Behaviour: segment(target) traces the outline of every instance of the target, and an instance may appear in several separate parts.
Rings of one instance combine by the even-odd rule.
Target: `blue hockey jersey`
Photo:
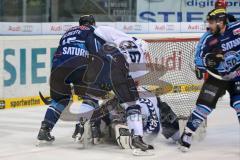
[[[228,24],[224,33],[219,35],[214,35],[210,32],[209,31],[204,34],[201,38],[196,48],[195,57],[195,63],[197,67],[198,68],[202,70],[206,70],[206,68],[205,59],[207,54],[212,52],[215,49],[219,49],[223,51],[224,59],[225,60],[221,62],[219,66],[215,68],[217,72],[221,75],[225,75],[228,74],[236,69],[237,68],[235,67],[240,65],[240,23],[239,21],[234,23]]]
[[[94,29],[91,25],[90,27],[84,26],[77,26],[69,29],[61,38],[59,42],[59,45],[56,52],[55,52],[52,63],[54,68],[55,67],[64,64],[65,61],[77,56],[79,56],[87,58],[89,57],[89,54],[97,55],[101,46],[101,43],[97,37],[93,34],[94,30]],[[68,67],[72,67],[70,66],[65,66]]]

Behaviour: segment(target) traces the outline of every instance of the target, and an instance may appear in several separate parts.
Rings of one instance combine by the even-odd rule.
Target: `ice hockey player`
[[[227,10],[227,5],[228,7],[226,0],[217,0],[215,3],[215,9],[223,9]],[[208,73],[204,73],[204,75],[202,74],[200,70],[196,69],[196,74],[198,79],[200,79],[204,78],[205,81],[207,79],[209,74]],[[234,16],[228,13],[226,13],[227,15],[227,19],[228,23],[236,22],[237,20]],[[226,92],[227,91],[223,91],[223,92],[220,97],[224,96]],[[209,29],[208,27],[207,30]]]
[[[98,26],[94,31],[96,36],[113,45],[118,47],[122,51],[121,53],[125,56],[127,61],[130,65],[133,64],[141,64],[134,68],[137,70],[130,70],[130,75],[134,78],[138,78],[149,72],[145,69],[146,62],[145,58],[145,54],[148,50],[148,47],[145,41],[130,36],[121,31],[118,30],[112,27],[106,26]],[[159,110],[159,106],[157,102],[157,98],[154,94],[150,93],[143,95],[142,96],[140,92],[140,97],[141,97],[138,101],[139,106],[139,110],[138,112],[142,111],[146,118],[146,122],[145,126],[142,126],[142,122],[135,126],[133,123],[134,118],[141,119],[141,115],[136,114],[136,112],[131,114],[127,112],[128,115],[126,119],[127,119],[128,129],[133,130],[142,140],[144,130],[150,133],[158,133],[160,129],[160,121]],[[164,108],[161,114],[161,120],[163,128],[163,133],[168,139],[174,135],[176,140],[179,134],[178,129],[179,131],[178,121],[175,114],[174,114],[169,106],[164,104],[162,108]],[[126,129],[126,126],[120,125],[116,130],[118,136],[122,129],[123,130]],[[125,139],[120,142],[121,138],[117,137],[119,144],[123,145],[127,142]],[[144,90],[144,92],[149,92],[138,86],[138,90]],[[82,128],[79,123],[75,128]],[[167,117],[170,115],[172,118]],[[140,67],[137,69],[135,68]]]
[[[225,9],[214,9],[208,13],[207,18],[210,30],[202,36],[197,46],[195,56],[195,64],[198,69],[202,72],[206,72],[211,73],[208,78],[204,83],[196,103],[196,107],[193,111],[187,123],[184,131],[179,142],[181,150],[186,151],[190,148],[191,144],[192,136],[199,126],[215,108],[219,97],[224,90],[228,91],[230,95],[231,106],[236,110],[239,122],[240,122],[240,76],[239,72],[240,60],[240,22],[230,23],[232,24],[227,24],[227,15]]]
[[[179,140],[179,126],[177,118],[175,114],[167,104],[167,103],[159,101],[161,100],[152,93],[138,85],[138,90],[140,91],[140,98],[138,102],[141,108],[142,115],[145,117],[144,120],[143,132],[140,133],[142,137],[145,132],[148,135],[157,135],[159,133],[160,129],[162,133],[166,138],[171,138],[175,140]],[[94,33],[99,37],[107,42],[115,44],[117,47],[121,48],[130,66],[133,65],[139,64],[135,66],[135,70],[131,70],[131,66],[130,69],[130,75],[136,80],[142,79],[140,78],[149,72],[146,67],[146,61],[145,56],[149,51],[147,42],[141,39],[129,36],[125,33],[114,28],[109,26],[99,26],[95,29]],[[114,130],[118,133],[114,133],[120,137],[116,137],[119,145],[124,145],[124,142],[129,142],[124,139],[120,142],[121,138],[120,131],[125,126],[120,125],[120,127]],[[129,125],[128,128],[133,129]],[[107,33],[111,32],[111,34]]]
[[[71,82],[74,86],[74,91],[79,95],[84,95],[88,87],[89,79],[87,76],[91,77],[93,75],[84,75],[86,70],[86,66],[92,63],[97,64],[96,60],[93,60],[93,56],[98,54],[99,46],[99,41],[95,37],[93,33],[94,28],[89,25],[80,25],[82,26],[77,26],[70,29],[64,34],[60,40],[57,50],[54,55],[52,62],[52,66],[50,78],[50,96],[52,100],[50,105],[47,110],[38,135],[37,138],[40,141],[45,141],[50,142],[54,141],[54,137],[50,133],[54,126],[58,120],[62,112],[68,104],[72,95],[71,90]],[[90,67],[88,68],[92,71]]]
[[[101,44],[99,39],[92,35],[92,25],[95,25],[95,21],[92,15],[87,16],[80,17],[80,26],[71,29],[65,33],[61,39],[57,52],[55,54],[53,61],[53,67],[50,80],[51,93],[52,103],[47,111],[38,136],[38,140],[54,141],[54,137],[50,136],[50,132],[57,121],[61,113],[69,102],[70,91],[70,87],[69,83],[73,83],[76,94],[83,96],[89,94],[95,96],[100,96],[106,93],[107,91],[101,89],[101,82],[98,86],[98,82],[106,79],[106,81],[111,82],[111,88],[122,105],[125,106],[126,112],[132,118],[127,125],[138,126],[133,130],[132,139],[132,143],[135,148],[140,148],[143,152],[154,147],[143,142],[142,138],[139,134],[142,130],[142,122],[140,106],[136,102],[139,98],[135,83],[129,74],[128,65],[125,58],[116,47],[110,46],[104,46],[98,48]],[[104,66],[109,66],[109,71],[111,68],[111,72],[104,70]],[[93,106],[85,105],[85,108],[89,107],[89,110],[94,109]],[[83,65],[87,65],[87,69],[82,67]],[[98,53],[101,57],[99,61]],[[98,89],[93,88],[91,87],[97,87]],[[85,58],[78,58],[82,56]],[[90,55],[94,53],[94,56]],[[67,71],[71,70],[71,72]]]
[[[180,136],[179,129],[179,125],[177,117],[170,107],[167,103],[161,101],[160,98],[150,97],[146,97],[148,98],[140,98],[138,102],[141,107],[141,111],[143,120],[143,138],[149,141],[154,141],[156,137],[160,134],[161,134],[167,139],[171,139],[175,142],[179,140]],[[117,142],[120,147],[124,149],[127,148],[132,148],[131,143],[131,135],[128,126],[126,126],[126,119],[123,118],[125,114],[118,113],[113,110],[110,114],[111,119],[112,123],[111,124],[112,128],[114,128],[115,132],[115,137]]]
[[[124,55],[120,52],[118,47],[107,41],[109,46],[116,49],[121,55],[124,59],[122,60],[127,62],[127,64],[122,67],[127,67],[125,72],[127,73],[127,77],[128,77],[127,81],[125,83],[125,79],[122,78],[117,75],[112,76],[112,82],[114,78],[115,79],[121,80],[121,83],[116,85],[115,83],[113,87],[112,88],[116,94],[116,96],[121,98],[120,101],[121,105],[125,108],[128,119],[127,123],[130,127],[133,132],[132,137],[132,144],[137,148],[139,148],[144,151],[149,149],[153,149],[153,147],[143,142],[142,137],[143,128],[141,114],[141,110],[139,104],[136,104],[137,101],[139,97],[138,91],[134,89],[137,85],[135,83],[129,74],[128,68],[129,64],[128,63],[125,58],[125,55]],[[79,21],[80,26],[81,25],[90,22],[84,21],[83,22],[82,16]],[[80,123],[76,125],[76,129],[78,128],[80,133],[83,130],[79,129],[82,128],[81,123]],[[92,107],[90,103],[86,104],[85,102],[83,105],[88,105],[88,107]],[[113,74],[114,70],[113,66],[111,69],[111,73]],[[106,40],[101,37],[96,36],[100,39],[101,39],[105,41]],[[104,74],[108,75],[107,72],[110,72],[106,70]],[[76,130],[75,129],[74,137],[77,133],[78,134]],[[116,67],[121,68],[121,64]],[[108,52],[107,49],[105,49],[105,52]],[[121,74],[120,72],[118,73],[116,69],[116,73]],[[106,76],[105,77],[104,79],[106,79]],[[115,33],[110,33],[113,34]],[[130,104],[128,103],[131,102]]]

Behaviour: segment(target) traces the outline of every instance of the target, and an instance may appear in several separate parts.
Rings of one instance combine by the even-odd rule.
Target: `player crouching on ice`
[[[190,148],[191,144],[192,136],[197,129],[200,125],[215,108],[218,100],[221,95],[225,90],[229,92],[230,96],[230,106],[236,110],[239,122],[240,122],[240,72],[239,68],[240,64],[240,21],[231,24],[227,24],[227,15],[224,9],[214,9],[208,13],[207,18],[210,30],[202,36],[197,46],[195,56],[195,60],[196,68],[202,72],[209,72],[209,77],[204,83],[196,103],[196,108],[192,112],[179,142],[180,144],[180,148],[182,151],[186,151]]]
[[[132,128],[133,132],[132,137],[132,145],[142,151],[146,151],[154,148],[150,145],[144,143],[142,138],[143,126],[141,116],[141,107],[137,103],[139,96],[136,86],[133,79],[129,74],[128,64],[124,56],[119,49],[113,46],[104,46],[104,41],[97,37],[93,34],[95,22],[94,17],[90,15],[88,16],[84,16],[80,18],[80,26],[77,26],[70,29],[63,35],[60,41],[59,46],[53,58],[53,65],[50,80],[50,93],[52,102],[47,110],[38,135],[38,141],[47,141],[49,142],[54,141],[54,137],[50,133],[53,128],[60,117],[61,114],[68,105],[71,97],[71,88],[74,88],[75,93],[79,96],[89,95],[95,97],[102,97],[108,92],[113,91],[119,102],[125,108],[128,119],[127,122],[128,126]],[[95,110],[94,106],[85,103],[82,107],[89,111]],[[100,84],[109,83],[110,87],[105,87]],[[69,85],[73,83],[73,87]]]
[[[130,148],[128,142],[136,142],[134,139],[136,138],[142,142],[144,130],[149,133],[158,134],[160,130],[160,126],[162,126],[162,131],[163,135],[167,138],[179,139],[179,128],[178,121],[176,116],[171,109],[166,103],[158,102],[157,97],[153,94],[140,86],[138,86],[138,90],[141,98],[137,102],[138,108],[126,109],[126,114],[122,117],[126,117],[123,121],[119,122],[124,125],[116,124],[114,119],[111,119],[111,122],[114,122],[115,134],[119,145],[123,148]],[[140,39],[135,38],[128,35],[127,34],[112,27],[106,26],[99,26],[95,28],[94,33],[95,35],[106,42],[115,46],[119,49],[126,59],[129,65],[129,75],[135,79],[133,80],[140,79],[144,75],[146,75],[149,71],[147,72],[145,55],[148,51],[148,46],[146,42]],[[83,134],[83,123],[79,122],[76,126],[75,131],[73,135],[74,138],[81,138]],[[82,104],[91,106],[94,102],[89,99]],[[145,117],[144,126],[142,126],[142,117]],[[135,69],[131,70],[131,65],[135,65]],[[135,135],[129,137],[132,133],[133,130]],[[100,128],[96,131],[100,132]],[[146,94],[141,94],[142,91]],[[131,144],[132,147],[136,144]],[[99,132],[98,135],[102,135]],[[110,117],[112,117],[111,114],[110,112]],[[81,17],[80,22],[81,24]],[[137,123],[135,122],[140,121]],[[95,133],[92,134],[96,135]],[[128,140],[124,139],[127,138]],[[161,112],[161,114],[158,113]]]

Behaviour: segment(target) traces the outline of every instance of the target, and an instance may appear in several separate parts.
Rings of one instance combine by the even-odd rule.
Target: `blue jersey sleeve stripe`
[[[233,28],[234,27],[239,26],[240,28],[240,22],[236,22],[234,23],[230,23],[229,25],[229,29]]]
[[[194,55],[198,56],[197,55],[201,56],[202,53],[201,52],[203,48],[205,43],[206,43],[206,40],[212,35],[208,32],[206,33],[201,37],[199,42],[196,48],[196,54]]]
[[[94,40],[96,51],[97,53],[99,51],[97,41],[95,37]]]
[[[205,37],[204,38],[204,39],[202,43],[200,55],[200,57],[204,56],[202,55],[203,53],[203,49],[205,46],[205,44],[208,39],[209,38],[213,35],[209,35],[209,34]]]
[[[205,69],[203,62],[203,50],[205,46],[205,44],[208,38],[210,38],[212,35],[208,32],[207,32],[200,38],[199,42],[196,47],[195,56],[195,63],[199,69]]]

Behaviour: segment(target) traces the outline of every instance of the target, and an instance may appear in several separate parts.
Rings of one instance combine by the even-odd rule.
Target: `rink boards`
[[[41,91],[44,96],[49,96],[49,78],[51,66],[51,60],[54,53],[58,44],[60,37],[59,35],[51,35],[47,36],[0,36],[0,79],[0,109],[9,108],[15,108],[33,106],[40,106],[44,103],[39,99],[38,92]],[[162,88],[167,90],[171,94],[191,92],[199,92],[200,84],[181,84],[175,85],[170,88]],[[183,34],[174,34],[170,35],[165,34],[161,35],[153,34],[155,35],[133,35],[139,37],[146,39],[158,39],[164,37],[181,37]],[[190,35],[185,35],[185,37],[199,37],[199,34],[188,34]]]

